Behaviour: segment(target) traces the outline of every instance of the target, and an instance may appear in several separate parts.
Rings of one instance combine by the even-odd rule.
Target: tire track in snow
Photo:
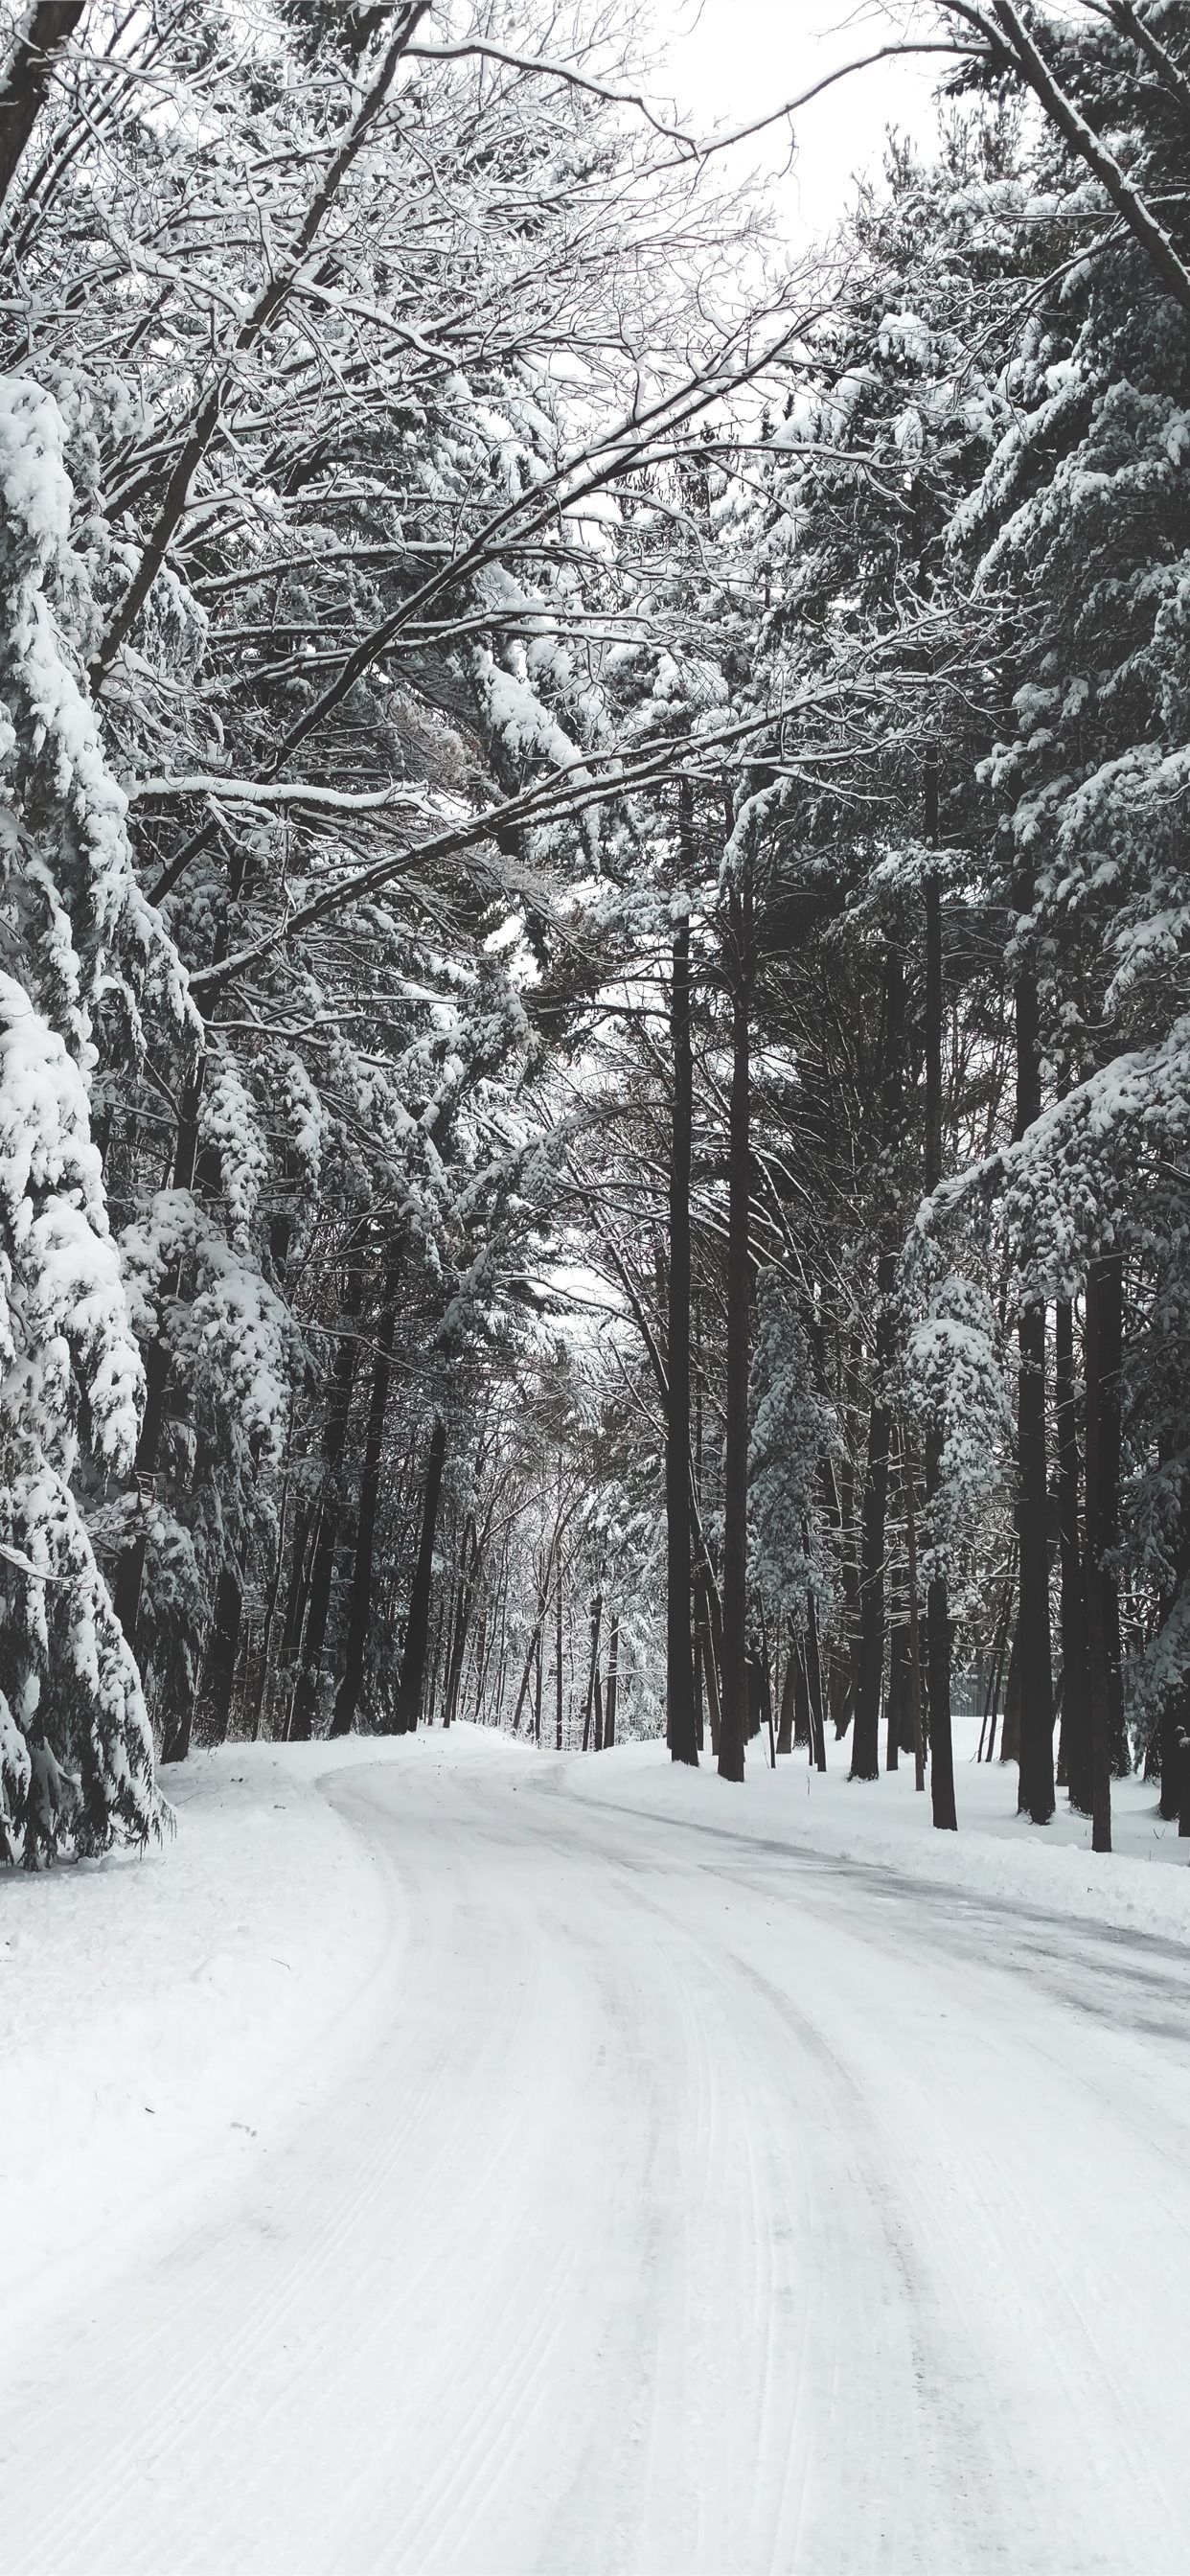
[[[567,1797],[565,1766],[470,1773],[441,1762],[338,1777],[329,1794],[372,1851],[407,1930],[355,2017],[359,2056],[339,2100],[241,2168],[237,2197],[84,2314],[72,2339],[31,2350],[4,2397],[5,2558],[13,2576],[332,2570],[566,2576],[777,2570],[784,2576],[1035,2576],[1169,2576],[1184,2567],[1185,2485],[1155,2478],[1126,2526],[1086,2452],[1144,2424],[1147,2320],[1169,2336],[1171,2405],[1186,2391],[1190,2260],[1172,2160],[1183,2107],[1153,2043],[1078,2012],[1078,1944],[1046,1967],[983,1957],[989,1933],[1025,1949],[1042,1936],[1003,1908],[950,1920],[938,1904],[727,1835],[689,1834]],[[1097,2100],[1084,2192],[1063,2195],[1029,2152]],[[1120,2191],[1152,2200],[1085,2242],[1098,2187]],[[1049,2318],[1062,2334],[1060,2356],[1035,2353]],[[1160,2113],[1160,2152],[1144,2142],[1147,2104]],[[1178,2459],[1168,2407],[1157,2448]],[[1169,2279],[1151,2279],[1161,2228]]]

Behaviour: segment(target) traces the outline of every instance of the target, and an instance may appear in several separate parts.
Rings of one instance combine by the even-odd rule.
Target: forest
[[[1017,1765],[1021,1815],[1043,1828],[1065,1801],[1111,1851],[1113,1783],[1138,1771],[1190,1836],[1190,28],[1183,0],[891,0],[854,29],[855,61],[918,53],[934,88],[929,148],[895,133],[831,239],[792,248],[716,147],[660,98],[644,12],[565,0],[14,0],[0,21],[0,1855],[23,1867],[171,1837],[171,1780],[198,1748],[478,1724],[577,1754],[664,1734],[675,1763],[830,1765],[862,1784],[908,1764],[940,1830],[960,1827],[951,1717],[976,1714],[981,1759]],[[772,103],[797,133],[815,98]]]

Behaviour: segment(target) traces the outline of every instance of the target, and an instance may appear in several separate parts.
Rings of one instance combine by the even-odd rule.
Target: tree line
[[[795,264],[652,90],[633,26],[488,0],[125,9],[44,4],[15,16],[0,86],[0,647],[4,668],[0,1017],[0,1845],[15,1860],[161,1830],[158,1767],[231,1733],[296,1738],[473,1718],[581,1750],[665,1728],[674,1757],[741,1778],[750,1741],[870,1779],[910,1758],[941,1829],[957,1824],[951,1711],[975,1707],[984,1757],[1016,1760],[1022,1812],[1044,1825],[1061,1790],[1110,1849],[1112,1779],[1141,1762],[1190,1832],[1190,1519],[1185,1385],[1187,593],[1190,41],[1173,5],[906,7],[889,44],[929,52],[941,82],[930,149],[894,138],[833,240]]]

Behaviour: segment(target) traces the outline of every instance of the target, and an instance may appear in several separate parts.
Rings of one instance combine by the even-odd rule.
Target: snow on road
[[[99,2257],[18,2305],[0,2357],[0,2492],[8,2576],[184,2571],[724,2571],[960,2576],[960,2570],[1174,2576],[1190,2564],[1190,1969],[1183,1946],[798,1848],[790,1796],[761,1834],[750,1801],[710,1781],[673,1791],[646,1756],[555,1763],[459,1729],[330,1772],[324,1748],[221,1757],[196,1769],[177,1851],[144,1872],[143,1925],[154,1941],[144,2030],[128,1993],[114,2052],[183,2016],[168,2070],[169,2140]],[[227,1993],[230,2043],[199,2073],[185,2063],[186,1996],[162,1950],[198,1925],[204,1852],[224,1854],[211,1905],[246,1928]],[[92,1907],[96,1988],[106,1912],[136,1912],[123,1869],[55,1880],[4,1889],[3,1921],[34,1991],[38,1939],[61,1970],[73,1935],[53,1911]],[[276,1867],[302,1886],[285,1925],[309,2005],[306,2044],[256,1967]],[[83,2118],[58,2065],[61,2128],[109,2173],[108,2118],[128,2143],[134,2058]],[[289,1804],[287,1860],[259,1821],[272,1789]],[[0,2184],[7,2204],[20,2100],[0,2130]],[[13,2087],[18,2098],[40,2062],[28,2033]],[[21,2209],[35,2215],[39,2184],[24,2164]],[[184,2143],[187,2084],[205,2120]]]

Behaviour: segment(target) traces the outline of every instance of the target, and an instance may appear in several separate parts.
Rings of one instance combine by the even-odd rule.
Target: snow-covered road
[[[1190,2552],[1190,1966],[1175,1945],[1048,1918],[734,1834],[725,1790],[711,1830],[583,1793],[580,1765],[446,1756],[335,1773],[323,1790],[379,1874],[389,1929],[335,2039],[334,2077],[267,2140],[237,2153],[185,2221],[147,2236],[104,2283],[29,2326],[0,2360],[0,2545],[8,2576],[131,2571],[487,2571],[804,2570],[807,2576],[957,2576],[965,2569],[1185,2576]]]

